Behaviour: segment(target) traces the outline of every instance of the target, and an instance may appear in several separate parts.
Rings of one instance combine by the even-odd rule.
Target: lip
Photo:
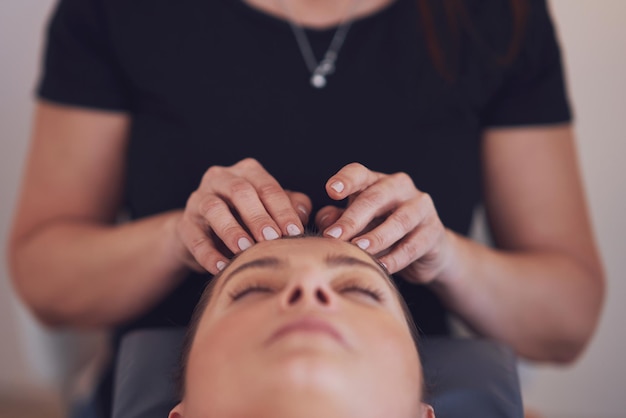
[[[347,345],[345,340],[340,332],[326,321],[315,318],[303,318],[288,323],[277,329],[269,338],[266,343],[266,346],[281,338],[292,333],[297,332],[320,333],[328,335],[343,345]]]

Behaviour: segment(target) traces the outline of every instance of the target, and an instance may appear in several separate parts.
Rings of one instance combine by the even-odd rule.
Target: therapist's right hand
[[[311,200],[307,195],[283,189],[276,179],[255,159],[247,158],[231,166],[212,166],[205,173],[198,188],[190,195],[185,208],[177,223],[176,230],[177,237],[183,245],[183,262],[193,270],[215,274],[222,270],[229,262],[230,257],[250,247],[256,242],[275,239],[284,236],[293,236],[302,234],[312,208]]]

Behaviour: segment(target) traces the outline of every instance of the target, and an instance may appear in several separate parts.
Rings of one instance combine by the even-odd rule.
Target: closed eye
[[[349,285],[340,289],[340,293],[353,292],[364,295],[378,302],[382,302],[383,298],[382,292],[376,289],[359,286],[353,285]]]
[[[250,285],[242,289],[238,289],[230,293],[231,300],[234,301],[238,300],[248,295],[255,293],[273,293],[275,290],[270,287],[262,285]]]

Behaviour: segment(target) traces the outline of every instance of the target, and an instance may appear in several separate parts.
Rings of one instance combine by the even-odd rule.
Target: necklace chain
[[[295,37],[300,51],[307,67],[311,74],[310,82],[313,87],[319,88],[323,88],[327,83],[326,77],[335,71],[335,63],[338,57],[339,52],[344,42],[349,29],[353,21],[352,15],[358,0],[353,0],[351,7],[346,18],[343,19],[337,28],[326,52],[322,60],[318,62],[315,56],[303,26],[290,18],[288,18],[288,22]],[[292,15],[283,0],[278,1],[288,17]]]

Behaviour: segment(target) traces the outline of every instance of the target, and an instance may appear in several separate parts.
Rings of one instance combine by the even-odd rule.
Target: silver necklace
[[[301,25],[296,23],[290,18],[287,19],[295,37],[300,51],[311,74],[310,82],[313,87],[320,89],[326,86],[327,82],[326,78],[335,71],[335,63],[346,36],[353,21],[352,15],[358,0],[353,0],[351,7],[346,18],[344,18],[338,27],[322,60],[318,62],[315,56],[305,31]],[[289,17],[291,14],[283,0],[278,0],[280,6]]]

